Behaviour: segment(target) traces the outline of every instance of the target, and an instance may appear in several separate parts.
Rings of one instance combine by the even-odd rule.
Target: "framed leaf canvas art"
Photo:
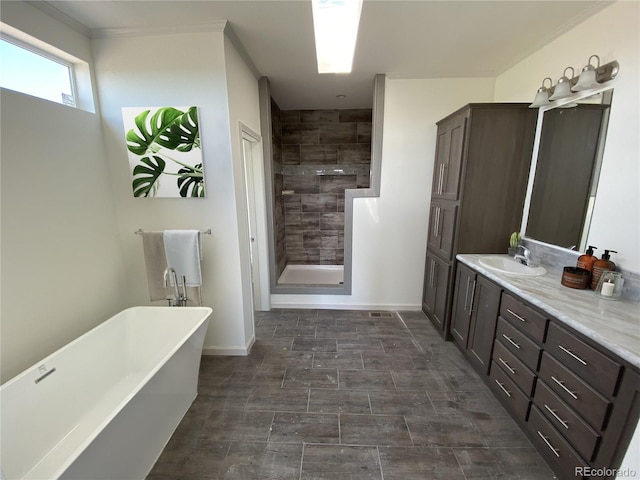
[[[198,107],[123,107],[122,111],[130,168],[132,175],[132,189],[134,197],[205,197],[204,170],[199,130]]]

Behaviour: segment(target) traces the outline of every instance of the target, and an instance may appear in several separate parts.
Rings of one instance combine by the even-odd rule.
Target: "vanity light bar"
[[[616,77],[620,69],[620,65],[618,61],[614,60],[603,65],[599,65],[599,56],[593,55],[589,58],[589,62],[585,68],[581,70],[581,73],[577,75],[573,74],[571,78],[562,77],[561,80],[568,83],[571,91],[564,95],[562,99],[569,97],[573,93],[573,89],[579,81],[580,76],[585,70],[590,69],[595,70],[595,80],[598,84],[602,84],[612,80]],[[551,79],[548,77],[543,80],[542,85],[538,90],[535,99],[529,108],[536,108],[549,105],[554,101],[562,98],[550,99],[552,98],[558,84],[545,87],[544,82]],[[598,67],[590,67],[590,62],[593,57],[598,59]],[[574,70],[571,66],[564,69],[564,73],[569,69]]]

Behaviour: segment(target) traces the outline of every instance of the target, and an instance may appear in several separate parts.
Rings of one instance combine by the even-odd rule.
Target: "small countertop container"
[[[568,266],[564,267],[562,276],[561,280],[561,284],[567,287],[577,289],[585,289],[589,284],[591,277],[591,272],[585,269],[577,267]]]

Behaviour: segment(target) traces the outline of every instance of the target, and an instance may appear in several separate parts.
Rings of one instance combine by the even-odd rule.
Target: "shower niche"
[[[271,167],[272,233],[272,266],[275,270],[273,290],[285,293],[299,292],[301,288],[307,293],[324,293],[332,287],[340,289],[344,281],[345,243],[345,190],[370,188],[371,173],[372,109],[281,110],[274,100],[270,97],[271,155],[265,156]]]

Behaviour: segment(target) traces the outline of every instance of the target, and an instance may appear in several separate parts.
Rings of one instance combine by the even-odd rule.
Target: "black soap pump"
[[[593,265],[591,284],[590,286],[592,290],[595,290],[598,284],[599,279],[604,271],[615,271],[616,267],[615,263],[610,260],[610,252],[617,253],[617,251],[605,249],[605,252],[602,256],[602,258],[594,262]]]
[[[592,273],[594,263],[598,259],[593,254],[595,249],[598,247],[592,246],[588,246],[586,253],[578,257],[576,267],[584,269]]]

